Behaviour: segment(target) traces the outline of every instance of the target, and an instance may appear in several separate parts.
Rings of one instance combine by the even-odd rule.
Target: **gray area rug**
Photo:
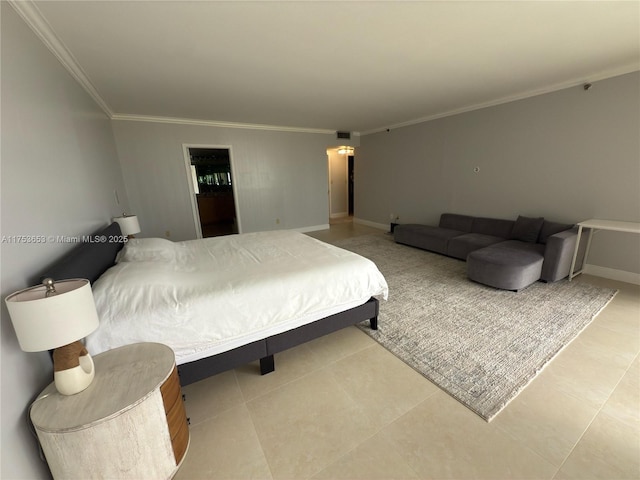
[[[483,418],[489,421],[531,381],[557,353],[577,336],[613,298],[618,291],[565,280],[550,284],[538,282],[519,292],[504,291],[474,283],[467,279],[465,262],[395,243],[390,235],[375,234],[356,237],[336,242],[337,246],[357,253],[374,261],[389,283],[389,300],[380,302],[379,331],[373,331],[363,322],[362,329],[391,352]]]

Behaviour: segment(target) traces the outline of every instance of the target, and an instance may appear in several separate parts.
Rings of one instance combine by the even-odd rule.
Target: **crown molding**
[[[103,99],[73,55],[54,31],[33,0],[6,0],[37,36],[61,63],[72,76],[87,92],[110,119],[115,120],[161,123],[243,129],[335,135],[335,130],[255,124],[250,124],[220,121],[127,114],[116,114]],[[358,136],[358,131],[351,134]]]
[[[85,90],[111,120],[118,120],[220,127],[225,128],[246,129],[317,134],[335,134],[335,130],[255,124],[250,124],[209,120],[204,120],[114,113],[98,92],[84,71],[42,14],[33,0],[6,0],[18,14],[62,64],[72,76]],[[410,126],[446,117],[520,100],[601,80],[638,71],[639,63],[635,62],[618,68],[599,73],[581,81],[566,82],[542,89],[527,92],[444,112],[399,123],[385,126],[361,132],[351,132],[353,136],[364,136],[393,129]]]
[[[102,98],[74,57],[53,30],[36,5],[32,0],[7,0],[8,2],[18,14],[62,64],[73,77],[87,92],[110,118],[113,113],[109,106]]]
[[[418,124],[433,120],[503,104],[553,92],[611,78],[622,75],[639,71],[639,64],[635,62],[615,69],[611,69],[588,77],[580,81],[576,81],[566,82],[548,87],[527,92],[469,106],[444,112],[429,116],[361,132],[363,136]]]
[[[229,122],[153,116],[114,113],[107,103],[103,99],[73,55],[54,31],[33,0],[6,0],[73,77],[87,92],[110,119],[115,120],[135,121],[189,125],[210,126],[228,128],[321,134],[335,134],[335,130],[253,124],[249,124]]]
[[[202,126],[241,129],[263,130],[272,131],[320,134],[331,135],[335,135],[336,131],[334,130],[297,127],[278,126],[261,124],[250,124],[230,122],[168,117],[126,114],[111,114],[111,120],[144,122]]]

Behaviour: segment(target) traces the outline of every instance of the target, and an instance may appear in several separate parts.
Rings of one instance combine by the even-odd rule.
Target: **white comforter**
[[[178,365],[227,350],[299,326],[364,303],[373,295],[387,299],[388,289],[386,281],[372,261],[291,230],[237,235],[182,242],[172,242],[162,239],[133,239],[123,248],[116,265],[109,269],[94,283],[93,290],[100,321],[99,329],[87,338],[87,347],[93,355],[122,345],[143,341],[162,342],[174,350]]]

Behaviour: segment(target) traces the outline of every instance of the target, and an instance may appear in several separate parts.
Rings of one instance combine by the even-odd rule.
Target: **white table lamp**
[[[129,215],[123,214],[123,216],[113,218],[113,221],[119,224],[121,231],[124,236],[130,237],[140,232],[141,230],[138,219],[136,215]]]
[[[43,351],[53,349],[54,371],[54,379],[57,390],[63,395],[72,395],[80,392],[90,386],[95,374],[93,360],[80,340],[96,329],[99,323],[90,283],[87,279],[73,279],[56,282],[47,278],[43,284],[25,289],[9,295],[5,300],[21,349],[28,352]]]

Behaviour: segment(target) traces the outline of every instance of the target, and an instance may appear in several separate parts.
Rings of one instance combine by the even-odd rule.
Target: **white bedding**
[[[228,350],[299,326],[365,303],[372,295],[387,299],[388,289],[386,281],[373,262],[353,253],[319,241],[301,233],[289,231],[276,231],[218,237],[182,242],[172,242],[162,239],[132,239],[121,251],[116,265],[107,270],[92,286],[100,321],[99,329],[87,338],[87,348],[93,355],[131,342],[150,341],[165,343],[174,350],[178,365]]]

